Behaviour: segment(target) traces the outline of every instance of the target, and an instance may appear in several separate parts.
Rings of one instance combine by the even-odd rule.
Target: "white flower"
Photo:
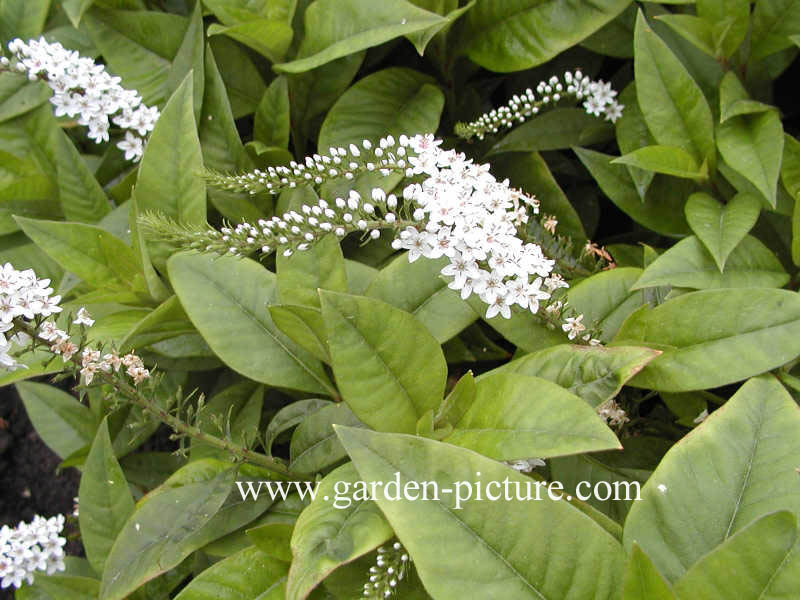
[[[562,326],[562,330],[566,333],[568,333],[568,338],[571,340],[578,336],[581,332],[585,330],[585,326],[581,322],[583,316],[582,314],[577,317],[569,317],[565,319],[565,322]]]
[[[76,318],[73,322],[74,324],[88,326],[86,327],[91,327],[95,321],[91,317],[84,307],[81,307],[76,314]]]

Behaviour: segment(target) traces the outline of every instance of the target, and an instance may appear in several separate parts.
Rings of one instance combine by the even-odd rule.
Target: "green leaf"
[[[281,303],[319,308],[320,304],[318,290],[323,289],[340,292],[347,292],[347,285],[344,260],[338,238],[332,233],[317,241],[307,251],[294,253],[291,257],[286,257],[280,252],[276,258],[276,266],[278,295]]]
[[[675,191],[677,181],[662,179],[656,176],[648,189],[648,196],[643,204],[633,179],[624,165],[610,164],[614,157],[583,148],[572,148],[597,182],[601,189],[612,201],[617,206],[637,222],[663,235],[678,236],[687,234],[689,229],[683,214],[684,197]]]
[[[440,344],[456,335],[479,317],[474,310],[462,300],[457,292],[448,288],[446,283],[440,276],[440,269],[449,262],[445,259],[409,262],[407,255],[403,253],[386,266],[377,274],[364,295],[381,300],[412,314],[419,322],[423,324]]]
[[[647,556],[635,542],[631,550],[625,578],[622,600],[675,600],[675,597],[669,585],[663,578]]]
[[[563,51],[573,46],[598,30],[617,16],[628,6],[630,0],[581,0],[570,2],[563,0],[516,0],[512,2],[495,2],[491,0],[479,0],[467,16],[462,38],[465,42],[464,51],[471,60],[484,68],[497,72],[507,72],[523,70],[546,62]]]
[[[149,138],[139,169],[136,186],[137,201],[141,212],[157,212],[182,224],[204,224],[206,220],[206,188],[202,177],[203,161],[193,110],[193,77],[190,73],[168,101]]]
[[[224,36],[214,36],[207,41],[213,50],[231,107],[234,118],[238,118],[254,112],[266,88],[263,78],[247,51],[234,41]]]
[[[512,460],[533,457],[549,457],[620,448],[619,442],[600,417],[582,399],[559,386],[544,379],[508,371],[479,379],[476,388],[476,398],[461,418],[452,424],[455,431],[443,441],[470,449],[496,460]]]
[[[776,206],[776,189],[783,149],[784,137],[780,118],[773,110],[761,113],[741,116],[729,119],[719,126],[717,143],[721,156],[729,166],[755,186],[764,196],[772,207]]]
[[[78,29],[82,18],[86,11],[91,7],[95,0],[62,0],[61,5],[68,17],[74,28]]]
[[[3,71],[0,75],[0,123],[7,121],[23,114],[41,105],[51,97],[52,91],[42,82],[31,82],[22,74]]]
[[[752,18],[751,47],[751,60],[757,60],[777,52],[792,45],[789,36],[797,33],[800,29],[800,6],[792,0],[762,0],[756,3]]]
[[[180,254],[172,257],[168,263],[170,279],[187,314],[217,356],[231,368],[252,379],[269,385],[316,393],[329,393],[333,390],[319,362],[285,338],[274,326],[266,307],[276,301],[276,284],[274,275],[252,260],[229,257],[218,258],[200,254]]]
[[[321,361],[330,364],[331,360],[327,345],[325,326],[320,309],[308,306],[288,305],[272,305],[268,307],[270,315],[276,327],[299,346]]]
[[[275,69],[280,72],[298,73],[307,71],[336,59],[383,43],[401,36],[428,29],[434,26],[448,23],[446,18],[419,8],[404,0],[384,0],[379,3],[368,3],[363,0],[317,0],[304,12],[305,36],[298,52],[298,58],[293,61],[276,65]]]
[[[280,62],[283,58],[291,43],[294,32],[288,23],[281,21],[266,19],[255,19],[226,27],[218,24],[212,24],[208,29],[208,36],[223,34],[251,48],[274,63]]]
[[[739,80],[734,71],[728,71],[723,78],[720,85],[720,124],[733,117],[748,114],[759,113],[776,109],[775,107],[750,99],[747,91]]]
[[[163,12],[149,11],[106,10],[94,7],[84,15],[83,23],[93,44],[102,55],[108,68],[122,79],[122,87],[138,91],[146,105],[160,104],[168,97],[167,84],[171,63],[182,43],[188,24],[187,18]]]
[[[264,446],[271,455],[271,448],[274,442],[280,434],[297,425],[303,421],[307,416],[325,406],[329,405],[331,401],[319,399],[306,399],[293,402],[284,407],[277,412],[270,422],[265,432],[264,441]]]
[[[288,78],[281,76],[273,80],[262,97],[254,116],[254,138],[269,146],[284,148],[288,147],[290,132],[290,105],[288,83]]]
[[[764,516],[738,532],[693,565],[675,585],[676,597],[688,600],[696,598],[733,597],[743,600],[760,600],[771,597],[770,590],[774,578],[784,567],[796,539],[797,521],[795,515],[788,511],[779,511]]]
[[[25,40],[39,36],[42,32],[50,7],[50,0],[4,0],[0,5],[0,39],[5,43],[13,39],[18,38]]]
[[[101,573],[114,541],[128,518],[134,512],[134,502],[124,474],[114,454],[108,430],[107,419],[99,427],[84,465],[79,487],[79,516],[81,537],[87,558],[95,571]]]
[[[291,22],[295,12],[295,2],[291,0],[204,0],[204,4],[218,17],[221,22],[227,25],[231,25],[259,17],[274,20],[280,20]]]
[[[204,49],[205,43],[202,16],[202,3],[197,3],[189,19],[189,23],[183,40],[172,63],[166,78],[165,87],[166,92],[169,96],[176,91],[191,71],[193,75],[192,80],[194,117],[196,122],[200,120],[202,107],[205,84],[204,61]]]
[[[618,267],[606,271],[602,271],[580,281],[569,289],[568,298],[571,306],[580,314],[584,315],[586,323],[595,323],[600,330],[599,340],[607,342],[612,339],[625,319],[635,310],[643,304],[650,302],[656,303],[653,294],[638,292],[631,289],[642,273],[642,269],[627,267]]]
[[[648,364],[628,385],[670,392],[689,391],[717,387],[742,380],[780,366],[800,355],[800,298],[796,293],[784,290],[751,288],[707,290],[689,293],[671,299],[650,311],[637,311],[628,318],[613,341],[615,345],[644,345],[664,349],[664,353]]]
[[[207,542],[202,535],[203,527],[216,515],[228,496],[236,476],[236,468],[220,472],[213,480],[193,483],[162,491],[139,506],[124,525],[106,561],[100,593],[101,600],[121,600],[147,581],[176,566],[187,556]]]
[[[714,22],[693,15],[681,14],[668,14],[670,13],[655,17],[660,21],[665,23],[677,33],[701,50],[710,56],[714,57],[717,55],[714,38]]]
[[[612,164],[625,164],[645,170],[688,179],[706,179],[708,175],[707,166],[705,162],[700,166],[693,156],[681,148],[672,146],[654,145],[644,147],[613,160]]]
[[[624,384],[641,370],[661,352],[641,347],[630,347],[580,346],[569,344],[562,344],[523,356],[492,372],[511,372],[549,380],[581,398],[591,406],[595,407],[618,394]]]
[[[664,42],[651,30],[641,12],[637,17],[634,40],[635,47],[634,66],[638,103],[648,127],[659,144],[680,147],[692,154],[698,162],[707,162],[712,172],[715,164],[714,132],[711,111],[702,92],[687,70]]]
[[[444,392],[447,368],[443,353],[436,339],[410,314],[378,300],[364,297],[325,291],[321,291],[322,311],[327,331],[333,371],[342,396],[353,412],[363,423],[378,430],[415,431],[417,420],[426,412],[439,406]]]
[[[132,250],[116,237],[98,227],[76,223],[27,219],[18,216],[17,221],[24,231],[38,246],[63,267],[97,289],[143,291],[144,287],[143,275]]]
[[[364,482],[381,482],[375,499],[402,543],[408,550],[423,584],[432,597],[443,600],[462,598],[611,598],[616,595],[624,558],[619,543],[593,520],[566,502],[550,499],[543,489],[538,502],[523,499],[536,497],[535,481],[473,451],[410,435],[383,433],[337,426],[337,432]],[[416,493],[426,495],[428,501],[413,501],[407,492],[396,499],[386,493],[386,484],[395,481],[405,491],[416,482]],[[486,493],[502,498],[502,481],[514,488],[508,501],[481,501],[475,499],[475,488],[480,482],[483,499]],[[450,489],[453,493],[433,495],[432,482],[439,491]],[[465,500],[468,485],[473,499]],[[418,482],[427,483],[421,491]]]
[[[98,596],[100,581],[92,577],[72,575],[37,575],[33,587],[35,600],[95,600]],[[19,590],[13,597],[20,598]]]
[[[713,196],[705,193],[695,193],[690,196],[685,207],[687,221],[694,232],[713,257],[721,273],[729,255],[745,237],[755,224],[760,212],[760,203],[757,198],[743,193],[738,194],[725,205],[720,204]]]
[[[767,376],[749,380],[731,399],[670,449],[642,490],[642,499],[631,508],[624,531],[625,546],[630,547],[635,540],[669,581],[675,581],[700,559],[760,516],[779,510],[789,510],[796,516],[800,511],[800,484],[796,471],[796,457],[800,449],[800,415],[795,402],[774,378]],[[729,577],[736,570],[728,570]]]
[[[267,555],[254,546],[250,546],[208,567],[193,579],[174,599],[178,600],[252,600],[258,598],[267,598],[269,593],[282,585],[286,578],[287,568],[286,564]]]
[[[456,21],[474,6],[477,0],[470,0],[465,5],[458,8],[459,1],[447,0],[409,0],[415,5],[426,10],[445,16],[445,22],[440,24],[435,25],[425,30],[415,32],[406,36],[409,41],[414,45],[420,56],[423,56],[426,48],[432,39],[438,35],[444,45],[444,38],[452,25]]]
[[[781,181],[794,202],[792,217],[792,237],[791,250],[792,260],[795,265],[800,265],[800,141],[786,133],[781,166]]]
[[[468,371],[459,380],[450,393],[446,396],[438,410],[435,419],[435,424],[444,423],[452,424],[459,421],[475,400],[476,390],[475,381],[472,371]]]
[[[110,210],[109,201],[102,188],[87,166],[70,139],[58,124],[49,105],[44,105],[25,116],[25,129],[33,146],[38,150],[38,156],[45,160],[58,186],[58,197],[62,212],[67,219],[95,223],[104,217]]]
[[[629,153],[639,148],[656,144],[648,128],[638,104],[634,81],[622,91],[619,97],[619,102],[625,106],[622,116],[616,122],[615,127],[617,142],[622,153]],[[647,190],[654,177],[654,173],[628,166],[628,171],[641,200],[645,200]]]
[[[715,51],[715,55],[721,55],[725,58],[731,57],[746,37],[750,23],[750,0],[698,0],[696,6],[698,16],[708,22],[712,23],[712,32]]]
[[[612,139],[614,135],[613,126],[579,108],[563,108],[554,109],[532,118],[506,135],[491,148],[488,155],[510,152],[555,150],[576,146],[590,145]]]
[[[631,4],[616,17],[597,31],[581,42],[581,46],[596,53],[617,58],[629,59],[633,57],[633,30],[636,14],[636,4]]]
[[[336,568],[374,549],[392,536],[392,530],[375,503],[364,498],[363,483],[352,463],[348,463],[333,471],[320,481],[316,496],[311,503],[300,515],[295,526],[291,541],[291,547],[294,558],[290,567],[285,596],[287,600],[302,600],[308,597],[309,593]],[[362,500],[358,500],[357,490],[360,483]]]
[[[645,288],[670,285],[674,287],[698,289],[721,288],[768,287],[781,287],[789,281],[789,277],[772,251],[756,238],[748,235],[733,249],[729,256],[724,271],[720,272],[718,265],[696,236],[687,237],[665,252],[646,268],[632,288],[636,290]]]
[[[351,143],[359,144],[365,139],[374,141],[391,134],[395,136],[430,132],[437,130],[444,103],[444,96],[431,77],[407,68],[395,67],[379,71],[360,80],[346,91],[329,111],[322,125],[319,137],[319,148],[346,146]]]
[[[27,414],[40,438],[62,459],[89,445],[95,437],[96,422],[89,409],[72,396],[57,388],[49,385],[31,382],[23,382],[15,384],[23,402]]]
[[[249,528],[246,533],[246,539],[250,540],[260,551],[271,557],[287,563],[292,562],[292,556],[290,544],[291,538],[294,528],[295,522],[273,522],[271,521],[258,526]]]
[[[346,453],[340,443],[334,432],[333,425],[344,425],[356,427],[363,426],[346,404],[338,403],[323,406],[318,410],[308,415],[296,428],[292,437],[290,447],[290,468],[293,472],[314,474],[321,471],[339,462],[346,457]]]

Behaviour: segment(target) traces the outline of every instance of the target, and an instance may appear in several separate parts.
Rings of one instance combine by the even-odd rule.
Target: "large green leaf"
[[[160,104],[168,97],[167,82],[172,61],[181,45],[188,25],[186,18],[164,12],[146,11],[105,10],[94,7],[84,15],[83,22],[94,46],[99,50],[110,70],[121,77],[123,87],[137,91],[148,105]]]
[[[797,532],[797,518],[789,511],[779,511],[765,516],[739,531],[693,565],[675,585],[677,597],[684,600],[693,600],[697,598],[736,598],[740,600],[761,600],[778,597],[771,588],[774,580],[785,568],[794,544]]]
[[[408,550],[426,590],[438,600],[469,598],[565,598],[615,598],[619,587],[624,558],[619,543],[593,520],[567,502],[551,499],[544,489],[538,501],[525,501],[536,496],[535,481],[473,451],[415,436],[374,432],[369,430],[337,427],[337,432],[364,482],[383,482],[384,487],[378,486],[375,499],[402,543]],[[396,500],[385,484],[395,481],[404,493]],[[503,484],[509,491],[510,500],[503,499]],[[476,486],[481,485],[481,500],[476,499]],[[468,485],[473,498],[466,500]],[[419,496],[413,501],[408,489]],[[433,483],[439,493],[433,494]],[[419,501],[424,493],[427,500]]]
[[[579,108],[563,108],[554,109],[532,118],[506,135],[491,148],[489,154],[497,154],[507,152],[524,152],[562,149],[574,146],[585,146],[613,139],[613,126]]]
[[[107,419],[101,423],[85,462],[80,482],[79,495],[80,510],[79,515],[81,537],[88,560],[97,573],[102,573],[106,559],[117,536],[128,518],[134,510],[134,501],[124,474],[114,454],[108,430]]]
[[[597,273],[579,282],[568,290],[568,298],[571,306],[579,313],[584,315],[584,322],[590,324],[594,323],[600,331],[598,338],[604,342],[611,341],[625,319],[637,308],[651,300],[647,294],[630,289],[643,273],[641,269],[630,267],[619,267]]]
[[[250,546],[214,564],[197,575],[174,599],[179,600],[253,600],[257,598],[271,598],[270,593],[280,588],[286,580],[287,565],[258,550],[255,546]]]
[[[787,134],[785,138],[784,151],[781,166],[781,181],[791,197],[794,201],[794,206],[792,214],[792,233],[791,254],[794,265],[800,265],[800,142],[795,138]]]
[[[796,517],[800,512],[800,483],[798,479],[796,458],[800,450],[800,413],[795,402],[774,378],[766,376],[748,381],[731,399],[669,450],[642,490],[641,500],[632,507],[625,525],[624,540],[626,548],[637,542],[669,581],[675,581],[702,557],[759,517],[776,510],[790,510]]]
[[[723,78],[720,84],[719,94],[720,114],[720,123],[723,123],[730,118],[745,114],[761,113],[770,110],[775,110],[774,107],[755,100],[750,99],[748,92],[736,75],[735,71],[728,71]]]
[[[337,403],[326,405],[306,417],[295,430],[290,443],[290,468],[293,472],[302,473],[314,473],[322,471],[346,458],[346,454],[334,432],[332,425],[363,426],[345,403]]]
[[[41,105],[51,97],[52,91],[42,82],[30,82],[27,77],[19,73],[3,72],[0,76],[0,123],[21,115]]]
[[[212,24],[208,30],[208,36],[223,34],[251,48],[274,63],[280,62],[283,58],[291,43],[294,32],[287,22],[275,20],[257,18],[230,26],[224,26],[217,24]]]
[[[271,385],[315,393],[332,393],[332,388],[318,360],[296,346],[276,329],[266,307],[277,300],[275,276],[253,260],[230,257],[218,258],[201,254],[180,254],[172,257],[168,263],[170,278],[186,313],[217,356],[233,369],[250,378]]]
[[[358,500],[355,491],[359,481],[359,473],[350,462],[333,471],[319,483],[316,497],[300,515],[295,526],[291,541],[293,559],[290,569],[286,593],[286,600],[303,600],[328,574],[341,565],[349,562],[377,547],[392,536],[392,531],[377,505],[369,500]]]
[[[17,221],[27,235],[45,252],[65,269],[97,289],[143,292],[146,288],[139,264],[132,250],[116,237],[96,226],[68,222],[37,220],[18,217]]]
[[[447,259],[409,262],[406,254],[402,254],[382,269],[372,281],[364,295],[378,299],[409,312],[428,329],[438,342],[443,343],[454,336],[478,318],[474,310],[459,297],[458,293],[448,288],[446,282],[439,275],[441,268],[447,263]]]
[[[742,380],[780,366],[800,355],[800,296],[784,289],[723,289],[698,291],[673,298],[651,310],[637,311],[626,320],[614,341],[615,345],[645,345],[661,349],[665,352],[652,361],[631,381],[630,385],[663,391],[687,391],[712,388]]]
[[[322,312],[328,334],[328,343],[335,377],[342,396],[357,417],[368,426],[381,430],[410,432],[415,430],[418,419],[428,411],[439,406],[443,397],[447,372],[444,356],[438,342],[412,315],[376,299],[325,291],[321,291]]]
[[[334,234],[329,234],[313,244],[308,250],[296,253],[287,258],[281,253],[276,258],[276,267],[278,295],[281,303],[319,308],[320,304],[318,289],[325,289],[340,292],[347,292],[347,285],[344,260],[338,239]]]
[[[681,147],[694,156],[698,163],[706,162],[713,171],[715,160],[714,133],[711,111],[707,102],[696,82],[669,48],[649,26],[640,11],[636,21],[634,64],[637,96],[639,105],[649,129],[659,144]]]
[[[780,118],[774,110],[760,113],[733,117],[719,126],[717,144],[721,155],[727,164],[756,187],[772,206],[776,206],[776,189],[783,149],[784,137]]]
[[[434,26],[447,23],[447,19],[402,0],[386,0],[376,3],[365,0],[318,0],[309,6],[304,15],[305,35],[296,60],[274,66],[277,71],[297,73],[307,71],[341,57],[381,44],[397,37],[428,29]]]
[[[685,235],[690,231],[683,214],[683,207],[685,200],[678,187],[682,182],[656,175],[649,187],[643,203],[636,185],[625,165],[610,164],[615,157],[583,148],[573,148],[578,157],[594,178],[601,189],[612,201],[617,206],[635,221],[661,234],[672,236]]]
[[[178,222],[189,225],[204,224],[206,219],[206,187],[202,177],[203,159],[193,111],[193,77],[190,73],[168,101],[150,136],[139,168],[136,186],[137,200],[140,212],[157,212]]]
[[[789,281],[789,277],[772,251],[756,238],[748,235],[730,253],[723,272],[720,271],[713,258],[696,236],[685,238],[660,256],[646,268],[632,289],[671,285],[675,287],[698,289],[754,287],[781,287]]]
[[[501,367],[493,372],[512,372],[549,380],[564,388],[583,399],[592,406],[597,406],[616,395],[627,381],[640,371],[660,353],[656,350],[640,347],[627,347],[583,346],[567,344],[562,344],[526,355]]]
[[[675,597],[669,585],[653,565],[648,557],[636,543],[631,550],[624,585],[622,600],[675,600]]]
[[[127,521],[117,538],[106,561],[100,593],[100,600],[122,600],[144,583],[177,565],[192,552],[208,542],[206,535],[197,535],[216,514],[228,496],[236,476],[236,469],[228,469],[209,481],[202,481],[164,490],[140,505]]]
[[[655,172],[678,177],[698,180],[707,178],[707,167],[698,163],[693,156],[681,148],[672,146],[653,145],[637,149],[616,159],[611,162],[628,165],[643,170]]]
[[[193,74],[192,80],[193,106],[195,121],[200,121],[205,86],[204,49],[205,43],[202,16],[202,3],[197,3],[190,17],[188,26],[182,42],[169,69],[165,83],[166,94],[170,95],[176,91],[190,72]]]
[[[755,224],[760,211],[760,203],[756,197],[742,193],[738,194],[725,205],[720,204],[713,196],[703,192],[690,195],[685,208],[686,218],[692,230],[711,254],[721,273],[729,255]]]
[[[762,0],[756,3],[752,20],[753,24],[751,36],[751,53],[752,59],[760,59],[791,46],[792,42],[788,37],[800,31],[800,5],[792,0]]]
[[[89,409],[72,396],[57,388],[46,384],[30,382],[24,382],[15,384],[23,402],[27,414],[40,438],[57,454],[63,459],[89,445],[95,437],[96,421]]]
[[[268,146],[283,148],[288,148],[290,132],[290,103],[288,85],[288,80],[286,76],[279,76],[272,81],[263,96],[254,115],[254,138]]]
[[[467,16],[463,37],[467,56],[474,62],[492,71],[503,72],[523,70],[543,63],[586,38],[612,20],[628,6],[630,0],[508,0],[501,2],[490,0],[479,0]]]
[[[58,197],[62,212],[67,219],[95,223],[110,212],[110,204],[102,188],[69,138],[58,124],[52,113],[51,106],[45,105],[28,114],[25,119],[25,128],[31,142],[38,151],[38,156],[44,159],[58,186]]]
[[[389,134],[396,136],[431,132],[437,130],[444,103],[444,96],[431,77],[407,68],[392,67],[363,78],[347,90],[328,112],[319,135],[319,147],[325,149],[332,147],[346,146],[351,143],[358,144],[365,139],[374,141]]]
[[[0,4],[0,39],[4,44],[15,38],[20,38],[24,40],[35,38],[41,34],[50,8],[51,0],[3,0]]]
[[[577,396],[548,380],[508,371],[479,379],[476,389],[476,398],[460,419],[452,423],[454,430],[444,441],[470,449],[497,460],[513,460],[534,457],[549,457],[620,448],[618,440],[595,411]]]

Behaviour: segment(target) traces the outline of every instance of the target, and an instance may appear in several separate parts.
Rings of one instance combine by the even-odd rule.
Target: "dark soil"
[[[55,469],[61,461],[57,455],[48,448],[36,433],[25,411],[24,406],[13,386],[0,388],[0,525],[16,526],[20,521],[30,521],[37,514],[48,517],[59,513],[69,515],[73,512],[73,498],[78,495],[79,473],[75,468],[66,469],[57,474]],[[69,542],[66,549],[68,555],[82,555],[82,549],[78,541]],[[13,599],[13,593],[8,590],[0,590],[0,600]]]

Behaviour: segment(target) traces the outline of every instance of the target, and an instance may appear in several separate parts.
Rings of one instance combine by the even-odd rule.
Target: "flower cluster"
[[[38,279],[32,270],[17,271],[9,262],[0,269],[0,366],[10,369],[26,368],[11,354],[17,344],[23,351],[30,348],[32,340],[28,332],[37,336],[35,342],[44,344],[53,354],[61,356],[64,363],[80,359],[80,372],[86,385],[90,385],[97,372],[119,372],[121,367],[125,367],[125,372],[136,385],[151,377],[141,359],[133,353],[120,357],[116,352],[105,353],[101,358],[101,352],[84,345],[85,328],[93,326],[94,321],[84,307],[78,310],[67,331],[60,329],[55,321],[49,318],[63,311],[59,304],[61,297],[53,294],[48,279]],[[78,343],[74,342],[69,329],[76,325],[81,328]],[[8,331],[12,335],[6,338]]]
[[[55,116],[77,117],[78,124],[89,127],[88,137],[98,143],[109,140],[110,122],[126,130],[125,138],[116,145],[124,151],[126,160],[139,161],[143,152],[143,138],[152,130],[159,115],[158,108],[145,106],[136,91],[124,89],[119,84],[121,80],[108,74],[103,65],[96,64],[92,59],[80,56],[77,52],[66,49],[59,43],[49,43],[43,38],[26,42],[19,39],[13,40],[7,45],[15,60],[14,68],[27,75],[32,80],[43,79],[54,92],[50,102],[55,106]],[[11,62],[7,57],[1,57],[2,66],[11,67]]]
[[[587,113],[598,117],[602,116],[613,123],[621,116],[624,105],[619,104],[615,99],[617,92],[611,88],[611,84],[600,80],[594,81],[579,70],[573,72],[566,72],[562,80],[555,76],[538,84],[535,92],[529,88],[523,93],[514,95],[508,103],[485,114],[474,121],[466,124],[458,123],[454,132],[462,138],[469,139],[474,136],[481,140],[488,134],[494,134],[504,129],[508,129],[539,113],[542,108],[555,104],[566,98],[584,99],[583,106]]]
[[[396,147],[392,137],[388,136],[375,145],[365,139],[361,145],[351,144],[346,147],[331,147],[327,155],[313,154],[300,163],[293,161],[287,166],[273,166],[234,176],[209,172],[208,181],[212,186],[235,191],[246,191],[252,194],[263,192],[276,194],[285,189],[307,184],[318,185],[330,180],[340,178],[351,180],[360,172],[377,172],[385,176],[393,173],[404,174],[408,166],[405,146]]]
[[[65,518],[62,514],[47,519],[37,515],[30,523],[20,522],[16,528],[0,527],[0,588],[6,589],[12,585],[19,589],[24,581],[33,584],[35,571],[43,571],[49,575],[65,569],[64,559],[65,555],[63,547],[67,540],[59,535],[64,527]]]
[[[390,597],[396,590],[399,583],[407,575],[410,563],[409,557],[400,542],[396,542],[388,548],[380,546],[377,551],[376,565],[369,568],[368,582],[364,584],[363,596],[367,598],[380,599]]]

